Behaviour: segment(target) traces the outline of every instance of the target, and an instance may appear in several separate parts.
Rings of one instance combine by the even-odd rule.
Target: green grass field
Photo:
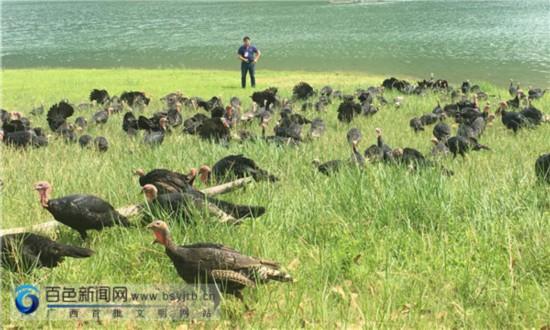
[[[189,327],[224,328],[374,328],[539,328],[550,325],[550,187],[537,184],[533,166],[538,155],[550,151],[550,124],[514,134],[503,126],[499,117],[480,139],[493,151],[472,152],[464,159],[442,159],[441,163],[456,173],[448,178],[433,170],[411,173],[404,168],[373,164],[361,169],[347,169],[329,178],[317,172],[310,163],[314,159],[327,160],[348,158],[351,152],[344,135],[350,127],[359,127],[363,133],[361,151],[375,142],[374,128],[382,127],[386,142],[393,147],[413,147],[429,155],[432,126],[417,135],[408,127],[410,117],[431,111],[438,101],[449,102],[445,97],[432,94],[424,96],[406,96],[400,110],[388,105],[373,117],[359,117],[350,125],[337,122],[335,103],[325,113],[307,112],[309,119],[319,116],[327,122],[327,133],[317,141],[296,147],[278,147],[261,142],[231,143],[228,148],[177,132],[167,137],[161,147],[153,149],[127,137],[121,128],[122,114],[114,115],[104,127],[89,127],[89,135],[104,135],[110,140],[109,152],[102,154],[51,138],[49,147],[22,151],[2,147],[2,228],[32,225],[52,218],[41,207],[32,183],[46,179],[53,184],[53,198],[73,193],[96,194],[117,207],[144,201],[132,169],[168,168],[182,172],[205,163],[210,164],[229,154],[243,153],[282,179],[276,184],[258,182],[220,198],[268,207],[265,215],[236,227],[219,224],[212,218],[203,215],[196,225],[172,226],[172,234],[179,244],[204,241],[223,243],[243,252],[279,261],[296,279],[296,283],[275,283],[243,292],[252,312],[245,313],[239,301],[229,298],[223,306],[222,321],[191,323]],[[91,88],[105,88],[113,95],[128,90],[146,90],[155,99],[147,110],[149,114],[162,108],[159,98],[175,90],[207,98],[217,94],[227,102],[231,96],[239,96],[249,108],[251,91],[240,89],[238,72],[186,70],[3,70],[1,108],[26,113],[42,102],[46,108],[64,98],[78,104],[86,99]],[[182,282],[161,246],[151,244],[154,236],[143,228],[112,228],[93,233],[83,243],[76,232],[61,226],[57,239],[96,250],[96,255],[87,259],[68,259],[56,269],[39,269],[28,275],[2,272],[2,324],[34,328],[78,327],[76,323],[18,324],[10,319],[13,288],[22,283],[145,284]],[[292,87],[303,79],[318,89],[327,84],[351,94],[357,88],[380,84],[384,78],[341,73],[272,72],[259,70],[258,89],[277,85],[282,96],[290,96]],[[495,105],[497,100],[510,98],[506,89],[480,83]],[[101,324],[114,329],[150,329],[150,324],[135,322]],[[550,96],[533,104],[549,114]],[[155,326],[168,329],[182,326],[182,322],[155,322]],[[34,125],[46,127],[45,115],[31,118]],[[85,328],[101,327],[97,323],[87,322]],[[80,115],[91,117],[92,113],[77,112],[73,117]],[[398,94],[387,92],[385,96],[390,100]],[[193,115],[187,109],[184,118]]]

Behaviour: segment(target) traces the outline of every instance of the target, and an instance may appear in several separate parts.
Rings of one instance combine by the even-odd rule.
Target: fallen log
[[[216,216],[221,223],[235,224],[239,224],[242,220],[234,218],[234,217],[226,213],[213,204],[207,203],[206,202],[207,211],[212,215]],[[198,207],[203,206],[205,205],[203,203],[199,203]]]
[[[244,186],[253,180],[251,177],[245,177],[247,178],[242,178],[231,182],[208,188],[201,190],[202,192],[208,196],[213,196],[230,192]]]
[[[14,234],[28,232],[34,232],[47,233],[53,231],[62,224],[55,220],[51,220],[39,224],[25,227],[19,227],[7,229],[0,229],[0,235]],[[201,190],[206,196],[213,196],[229,192],[241,187],[252,181],[252,178],[248,177],[246,178],[242,178],[231,182]],[[209,212],[219,218],[219,221],[224,223],[235,224],[239,223],[239,220],[227,214],[215,206],[207,203],[207,208]],[[117,209],[117,212],[127,217],[128,217],[138,214],[140,209],[139,205],[129,205]]]
[[[4,229],[0,230],[0,236],[6,235],[9,234],[15,234],[27,232],[34,232],[47,233],[52,231],[62,224],[54,220],[51,220],[40,224],[34,225],[27,227],[19,227],[8,229]]]

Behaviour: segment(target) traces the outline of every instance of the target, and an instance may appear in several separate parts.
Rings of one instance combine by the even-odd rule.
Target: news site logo
[[[214,285],[185,285],[179,284],[134,285],[70,284],[56,285],[42,284],[35,286],[28,284],[19,285],[15,289],[15,305],[12,309],[12,320],[49,320],[110,320],[114,321],[129,320],[171,320],[175,321],[192,320],[212,320],[219,319],[220,296],[219,289]]]
[[[39,305],[39,290],[35,286],[28,284],[24,284],[19,286],[15,289],[15,303],[17,310],[21,313],[26,315],[31,314],[36,311]]]

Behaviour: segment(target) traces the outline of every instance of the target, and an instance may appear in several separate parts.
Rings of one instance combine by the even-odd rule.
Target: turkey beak
[[[148,224],[146,227],[145,225],[145,229],[151,229],[152,231],[153,227],[153,223]],[[153,244],[158,243],[157,239],[156,238],[150,243]]]
[[[153,223],[151,223],[149,224],[144,228],[148,229],[153,230]],[[161,243],[155,238],[151,243],[153,245],[157,243]]]

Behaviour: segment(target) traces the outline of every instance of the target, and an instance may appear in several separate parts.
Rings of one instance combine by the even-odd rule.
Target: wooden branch
[[[54,231],[57,227],[61,225],[61,223],[55,220],[51,220],[40,224],[34,225],[27,227],[20,227],[8,229],[4,229],[0,230],[0,236],[11,234],[15,234],[27,232],[35,232],[46,233]]]
[[[253,178],[249,177],[245,177],[247,178],[242,178],[231,182],[216,186],[211,187],[201,190],[202,192],[208,196],[213,196],[230,192],[238,188],[242,187],[253,180]]]
[[[7,229],[0,229],[0,235],[14,234],[28,232],[50,233],[58,228],[62,224],[55,220],[51,220],[39,224],[26,227],[19,227]],[[242,178],[231,182],[201,190],[205,195],[210,196],[227,193],[243,186],[252,181],[252,178],[248,177],[246,178]],[[207,204],[208,211],[219,218],[220,222],[232,224],[236,224],[240,222],[240,220],[228,215],[217,207],[211,204]],[[140,205],[129,205],[117,209],[117,212],[127,217],[133,216],[139,213]],[[203,207],[202,203],[199,207]]]
[[[117,209],[117,212],[126,217],[130,217],[138,214],[141,208],[141,206],[139,205],[131,205],[123,207]]]
[[[210,203],[200,200],[195,200],[195,204],[197,208],[201,208],[205,206],[208,212],[209,213],[217,217],[221,223],[233,224],[237,224],[241,222],[241,220],[237,219],[230,215],[226,213],[216,206]]]

